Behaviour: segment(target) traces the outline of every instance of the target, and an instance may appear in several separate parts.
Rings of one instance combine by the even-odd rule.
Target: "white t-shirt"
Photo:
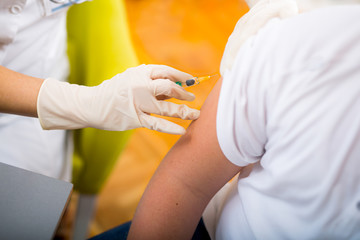
[[[0,64],[15,71],[32,76],[42,78],[52,77],[61,81],[66,81],[68,74],[68,63],[66,51],[66,11],[71,4],[68,0],[61,4],[55,3],[49,0],[1,0],[0,7]],[[8,114],[0,114],[0,161],[15,166],[53,177],[70,180],[70,168],[68,161],[66,165],[66,132],[63,130],[43,131],[38,120],[39,119]],[[79,4],[84,0],[78,0]]]
[[[240,50],[231,71],[225,74],[220,95],[217,117],[217,134],[222,151],[231,162],[239,166],[254,165],[248,177],[240,176],[236,184],[226,195],[221,212],[217,220],[216,239],[360,239],[360,32],[360,6],[339,6],[325,8],[302,14],[286,20],[273,19],[255,36],[249,39]]]

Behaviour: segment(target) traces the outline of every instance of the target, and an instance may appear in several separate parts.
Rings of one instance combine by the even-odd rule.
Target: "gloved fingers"
[[[164,99],[165,98],[160,96],[164,96],[165,96],[169,98],[175,98],[181,100],[192,101],[195,99],[195,95],[193,93],[186,91],[186,90],[175,83],[169,80],[165,79],[156,79],[158,80],[154,80],[150,83],[150,87],[153,91],[154,96],[159,96],[162,98],[160,99]]]
[[[180,118],[186,120],[193,120],[197,119],[200,115],[200,111],[196,109],[191,108],[183,104],[176,104],[171,102],[161,101],[157,101],[155,107],[154,105],[150,106],[145,105],[141,107],[140,106],[140,110],[146,113],[153,114],[155,114],[163,116]]]
[[[139,119],[143,127],[145,127],[149,129],[154,130],[161,132],[172,134],[182,135],[186,132],[184,128],[179,125],[176,124],[167,120],[157,117],[149,115],[148,115],[144,113],[139,116]]]
[[[173,68],[168,66],[162,65],[148,65],[146,66],[150,68],[150,78],[154,80],[155,79],[168,79],[174,82],[181,81],[179,82],[184,82],[189,79],[193,78],[193,76],[189,74]]]

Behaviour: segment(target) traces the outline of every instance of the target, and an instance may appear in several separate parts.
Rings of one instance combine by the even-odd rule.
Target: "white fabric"
[[[302,12],[318,8],[326,6],[335,5],[355,4],[360,4],[360,0],[296,0],[297,3],[299,8],[300,12]]]
[[[220,72],[223,76],[226,70],[230,70],[239,50],[246,40],[257,33],[270,19],[277,17],[283,19],[294,16],[300,12],[303,12],[326,6],[334,5],[355,4],[359,4],[360,0],[245,0],[250,8],[250,10],[244,16],[240,18],[228,40],[223,55],[220,66]]]
[[[53,3],[48,0],[0,0],[0,64],[12,70],[36,77],[43,78],[51,76],[65,82],[68,75],[68,63],[66,53],[66,11],[69,7]],[[70,180],[70,164],[65,162],[66,138],[66,132],[63,130],[49,131],[43,131],[40,125],[38,119],[18,116],[7,114],[0,114],[0,161],[12,165],[43,174],[49,176],[66,180]]]
[[[297,4],[301,12],[321,7],[332,5],[337,5],[352,4],[356,4],[360,3],[360,0],[286,0],[289,1],[295,1]],[[245,0],[245,1],[250,8],[254,7],[255,5],[261,1],[268,1],[266,2],[279,1],[277,0]]]
[[[73,129],[91,127],[108,130],[119,131],[143,127],[167,133],[178,134],[185,134],[185,128],[172,122],[158,117],[152,116],[150,114],[193,120],[198,118],[200,113],[198,110],[190,108],[183,104],[177,104],[160,100],[156,100],[158,96],[190,101],[194,100],[195,96],[176,84],[177,81],[184,82],[193,76],[167,66],[159,65],[140,65],[140,66],[128,69],[124,72],[119,74],[95,87],[88,87],[65,83],[60,82],[53,79],[46,79],[42,85],[39,93],[37,106],[39,119],[44,129]]]
[[[360,6],[339,6],[324,8],[299,15],[285,20],[273,19],[240,49],[232,70],[225,73],[219,101],[217,117],[217,134],[222,151],[231,162],[240,166],[248,166],[253,163],[253,169],[248,177],[238,179],[238,185],[233,192],[227,194],[222,210],[217,217],[216,239],[253,239],[360,239],[360,97]]]
[[[220,72],[223,76],[226,70],[231,70],[233,63],[238,52],[241,47],[250,37],[254,35],[271,19],[277,17],[282,18],[286,18],[294,16],[298,13],[298,8],[295,0],[257,0],[253,1],[247,1],[248,5],[252,8],[244,16],[239,19],[234,29],[227,42],[222,58],[220,66]]]

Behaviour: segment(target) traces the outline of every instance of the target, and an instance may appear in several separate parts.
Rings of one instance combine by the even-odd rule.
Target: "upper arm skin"
[[[219,80],[207,99],[202,108],[200,118],[192,123],[187,130],[186,134],[179,139],[163,160],[150,182],[140,202],[133,220],[128,239],[191,239],[193,233],[200,219],[204,209],[215,193],[234,176],[242,169],[228,161],[221,151],[217,138],[216,129],[216,118],[217,106],[221,84],[222,80]]]

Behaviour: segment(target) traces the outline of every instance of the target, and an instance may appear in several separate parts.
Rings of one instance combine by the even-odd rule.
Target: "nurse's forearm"
[[[8,69],[0,65],[0,112],[28,116],[33,117],[37,117],[37,98],[43,79],[28,76]]]

